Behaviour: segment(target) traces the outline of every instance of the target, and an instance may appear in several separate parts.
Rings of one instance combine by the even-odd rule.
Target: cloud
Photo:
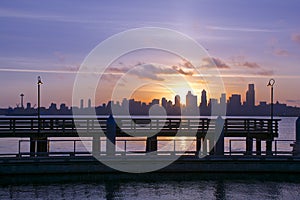
[[[218,26],[207,26],[207,29],[212,30],[227,31],[231,31],[248,32],[278,32],[279,30],[268,29],[260,28],[244,27],[234,27]]]
[[[66,59],[66,56],[62,53],[57,51],[53,53],[54,55],[55,56],[56,56],[59,62],[64,63]]]
[[[274,71],[272,70],[260,69],[259,71],[255,72],[255,74],[265,76],[269,76],[274,75]]]
[[[287,100],[286,101],[286,102],[291,103],[295,103],[300,104],[300,99],[289,99]]]
[[[175,74],[180,74],[188,76],[192,76],[193,74],[193,70],[182,69],[184,68],[180,66],[169,66],[151,63],[145,64],[141,62],[138,62],[137,64],[132,67],[127,66],[117,67],[110,67],[107,71],[107,73],[116,73],[129,74],[134,75],[140,78],[147,79],[149,79],[159,81],[164,81],[164,79],[158,75],[163,75],[168,74],[166,75]]]
[[[0,68],[0,71],[5,72],[16,72],[33,73],[50,73],[67,74],[73,74],[77,73],[76,71],[64,70],[47,70],[31,69],[21,69],[5,68]]]
[[[185,71],[181,68],[177,66],[172,66],[172,69],[183,75],[192,76],[194,74],[193,71]]]
[[[260,65],[255,62],[249,62],[247,61],[243,63],[242,66],[253,69],[260,68],[261,68]]]
[[[109,74],[110,73],[125,73],[131,69],[128,67],[120,67],[122,68],[115,67],[111,67],[107,70]]]
[[[252,70],[252,72],[249,72],[256,75],[266,76],[269,76],[274,74],[274,71],[272,70],[265,69],[261,67],[258,63],[254,62],[245,61],[245,62],[240,65],[243,66],[247,68]],[[253,71],[254,70],[256,71]]]
[[[75,72],[79,71],[80,67],[80,65],[68,65],[64,67],[67,71]]]
[[[183,63],[179,65],[181,66],[188,69],[194,69],[194,67],[191,62],[185,59],[182,59]]]
[[[274,49],[273,54],[277,56],[290,56],[290,52],[286,50],[282,49]]]
[[[296,33],[298,34],[293,34],[291,37],[292,41],[296,42],[296,43],[300,44],[300,33]]]
[[[228,69],[231,67],[225,63],[225,62],[218,58],[212,57],[206,57],[201,60],[205,63],[201,66],[204,67],[210,68],[212,67],[216,67],[220,69]]]
[[[119,74],[103,74],[101,77],[102,80],[105,81],[109,81],[111,84],[111,82],[115,82],[121,78],[121,75]]]
[[[129,74],[134,75],[140,78],[144,78],[154,80],[161,81],[165,80],[157,75],[160,74],[168,74],[173,72],[173,70],[169,68],[169,69],[164,68],[160,66],[152,64],[142,64],[140,61],[139,63],[134,66],[135,67],[130,67],[124,66],[119,68],[117,67],[111,67],[106,71],[109,73],[118,73]]]

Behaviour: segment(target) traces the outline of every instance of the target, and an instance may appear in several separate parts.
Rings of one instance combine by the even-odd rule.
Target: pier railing
[[[50,139],[46,141],[48,147],[47,152],[35,152],[35,156],[46,156],[50,157],[57,156],[66,156],[70,157],[83,156],[91,156],[95,153],[101,156],[107,156],[106,147],[106,139],[101,139],[97,141],[102,145],[98,152],[92,152],[92,143],[96,141],[89,139],[66,139],[62,140],[54,139]],[[200,156],[211,155],[214,153],[205,149],[201,149],[198,153],[196,150],[196,139],[186,138],[181,139],[177,138],[170,139],[166,138],[160,138],[158,141],[158,146],[157,155],[187,155]],[[116,147],[115,156],[144,155],[147,153],[146,148],[146,138],[130,139],[131,138],[122,139],[118,138],[116,142],[117,146]],[[294,144],[296,140],[274,140],[273,143],[272,155],[293,155],[292,144]],[[248,153],[243,145],[246,141],[242,139],[230,139],[226,145],[228,148],[225,150],[224,155],[246,155]],[[1,153],[0,157],[25,157],[32,156],[32,154],[29,150],[29,145],[31,141],[27,139],[23,139],[18,141],[18,148],[16,153]],[[267,150],[262,150],[258,151],[254,149],[251,155],[267,155]]]
[[[272,142],[278,135],[278,119],[230,118],[221,119],[199,118],[190,118],[186,117],[178,118],[153,118],[137,117],[133,119],[129,117],[105,118],[97,118],[85,117],[77,118],[63,117],[59,118],[47,117],[43,117],[39,120],[35,117],[5,117],[0,119],[0,137],[26,137],[30,138],[30,151],[31,155],[37,154],[49,151],[48,137],[78,137],[80,132],[80,137],[93,137],[92,147],[93,152],[101,150],[101,144],[97,141],[102,137],[106,137],[107,141],[112,141],[112,147],[108,146],[115,153],[118,149],[114,149],[116,145],[115,141],[126,138],[126,142],[139,137],[146,137],[146,152],[155,152],[159,150],[159,137],[164,137],[168,139],[175,137],[185,137],[185,141],[195,140],[195,155],[206,151],[211,148],[210,154],[224,155],[224,138],[228,137],[239,138],[245,138],[246,155],[253,155],[253,142],[256,141],[256,152],[262,152],[262,141],[266,142],[266,151],[268,155],[272,155]]]
[[[100,130],[106,133],[107,118],[75,118],[67,117],[61,118],[43,117],[40,119],[40,127],[37,117],[31,117],[25,118],[19,117],[7,117],[3,118],[0,118],[0,137],[23,137],[34,136],[38,133],[50,137],[74,137],[78,136],[77,131],[84,132],[87,136],[99,133]],[[123,117],[125,118],[117,118],[114,120],[118,121],[117,134],[119,136],[126,136],[126,132],[132,133],[136,136],[146,133],[157,133],[157,136],[174,136],[179,131],[187,136],[194,136],[195,132],[202,137],[204,138],[209,128],[214,129],[215,127],[215,119],[203,118],[153,118],[149,119],[143,118],[136,118],[132,119]],[[279,119],[263,119],[241,118],[226,118],[224,122],[224,131],[225,137],[244,137],[249,136],[253,138],[259,138],[264,139],[278,137],[278,125]]]

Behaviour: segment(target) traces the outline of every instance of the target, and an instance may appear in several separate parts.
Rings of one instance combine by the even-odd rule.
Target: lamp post
[[[273,91],[273,87],[275,83],[275,80],[274,79],[270,79],[267,85],[268,86],[272,87],[271,88],[271,120],[273,120],[273,114],[274,116],[273,109],[273,103],[274,105],[273,100],[274,92]]]
[[[41,129],[40,124],[40,86],[44,83],[41,81],[41,77],[39,75],[38,77],[38,83],[37,81],[38,89],[38,133],[40,133],[40,127]]]
[[[270,79],[267,85],[269,87],[271,87],[271,111],[270,116],[271,114],[271,120],[270,124],[272,133],[271,134],[272,140],[267,140],[266,143],[266,151],[267,155],[272,155],[272,148],[273,132],[273,115],[274,117],[273,108],[273,95],[274,97],[273,87],[275,83],[275,80],[274,79]]]
[[[24,108],[23,99],[24,98],[24,94],[22,93],[20,94],[21,100],[21,108]]]

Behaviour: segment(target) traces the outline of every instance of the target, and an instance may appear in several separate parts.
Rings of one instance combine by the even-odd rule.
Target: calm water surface
[[[0,199],[77,199],[127,199],[129,200],[138,199],[221,199],[274,199],[282,199],[286,200],[293,199],[300,199],[300,184],[299,179],[290,175],[289,179],[282,177],[277,179],[269,178],[275,175],[263,176],[265,175],[250,175],[239,177],[236,175],[214,175],[197,175],[193,174],[189,175],[171,175],[160,174],[149,177],[134,177],[128,178],[131,176],[124,177],[116,175],[105,175],[105,177],[90,177],[89,181],[79,181],[80,178],[71,182],[58,182],[48,178],[48,184],[45,184],[46,181],[41,181],[44,183],[28,184],[13,184],[0,186]]]

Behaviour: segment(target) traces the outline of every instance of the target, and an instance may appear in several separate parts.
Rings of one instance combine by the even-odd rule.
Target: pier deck
[[[175,161],[171,164],[159,170],[158,172],[170,173],[174,172],[195,173],[290,173],[288,174],[300,173],[300,157],[282,156],[268,156],[270,157],[263,156],[259,157],[255,156],[210,156],[199,159],[198,157],[186,156]],[[92,157],[78,157],[74,158],[70,157],[59,157],[53,158],[42,157],[38,158],[6,159],[0,159],[0,175],[35,174],[80,174],[103,173],[121,173],[105,165]],[[152,159],[142,160],[137,157],[137,160],[145,164],[154,165],[158,163],[162,160]],[[118,162],[124,165],[127,162],[132,162],[132,160],[128,161],[124,158],[121,163],[119,159],[107,157],[106,160]]]
[[[44,117],[39,121],[34,117],[23,118],[13,117],[0,118],[0,138],[13,137],[29,138],[30,152],[21,152],[9,155],[1,155],[0,162],[0,174],[4,175],[13,174],[74,173],[115,173],[116,171],[99,162],[91,155],[98,154],[104,159],[125,164],[136,157],[137,161],[154,165],[158,162],[175,158],[181,157],[168,166],[160,170],[160,172],[257,172],[300,173],[300,157],[289,155],[272,156],[277,153],[275,141],[275,152],[273,152],[272,143],[278,135],[278,125],[279,119],[227,118],[222,123],[220,139],[215,137],[218,128],[217,119],[201,118],[156,118],[152,119],[138,118],[131,119],[127,118],[116,118],[113,130],[108,118],[81,118],[75,119],[67,117],[59,118]],[[92,152],[76,152],[75,143],[73,152],[49,152],[49,142],[48,137],[78,137],[78,131],[82,132],[80,137],[91,137]],[[224,137],[245,138],[246,151],[239,155],[225,155],[224,148]],[[130,141],[129,137],[135,139],[139,137],[145,137],[146,148],[141,151],[126,151],[126,142]],[[113,156],[110,156],[106,144],[106,151],[100,148],[101,142],[107,144],[108,140],[113,141],[114,146],[121,137],[124,143],[125,150],[121,151],[113,150]],[[184,137],[186,141],[192,140],[196,149],[183,152],[176,150],[175,145],[179,137]],[[164,137],[174,143],[174,151],[159,151],[158,146],[159,137]],[[155,159],[143,156],[150,152],[157,152]],[[262,152],[261,145],[262,140],[266,142],[266,149]],[[256,151],[253,151],[253,141],[257,142]],[[207,140],[209,140],[209,145],[216,145],[209,151]],[[202,152],[206,155],[199,157]],[[113,132],[114,138],[110,139]],[[106,140],[100,138],[106,136]]]

